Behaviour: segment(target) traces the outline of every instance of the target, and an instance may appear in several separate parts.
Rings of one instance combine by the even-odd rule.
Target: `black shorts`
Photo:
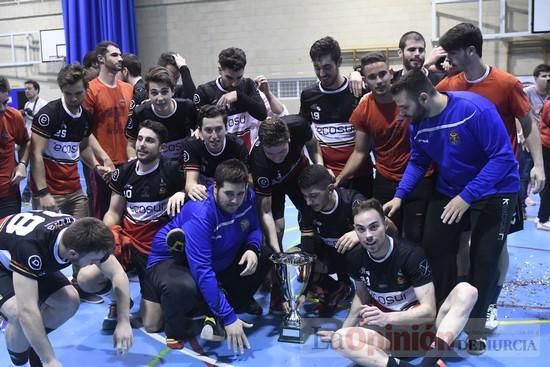
[[[148,255],[145,254],[136,249],[134,246],[130,246],[131,262],[138,276],[139,281],[140,285],[140,293],[142,297],[147,300],[156,300],[156,293],[146,272],[147,266]]]
[[[21,213],[21,197],[18,191],[18,193],[11,196],[0,198],[0,218],[3,218],[13,214]]]
[[[39,278],[38,282],[39,298],[40,303],[45,302],[48,297],[60,289],[71,284],[67,277],[59,271],[47,274],[44,276]],[[12,272],[2,268],[0,271],[0,308],[9,299],[15,295],[13,285]]]
[[[284,218],[285,210],[285,201],[287,195],[298,211],[298,223],[301,230],[312,230],[313,226],[313,213],[310,207],[309,208],[297,184],[297,179],[292,180],[289,180],[274,187],[272,191],[272,211],[273,219],[276,220]]]

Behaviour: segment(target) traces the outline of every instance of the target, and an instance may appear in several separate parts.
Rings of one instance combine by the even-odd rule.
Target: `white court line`
[[[205,356],[199,354],[189,349],[184,347],[183,349],[171,349],[175,352],[179,352],[201,361],[207,363],[222,367],[234,367],[233,365],[219,362],[215,359]],[[154,339],[158,341],[164,345],[165,343],[165,338],[156,333],[151,333],[147,332],[144,328],[139,328],[143,333]]]

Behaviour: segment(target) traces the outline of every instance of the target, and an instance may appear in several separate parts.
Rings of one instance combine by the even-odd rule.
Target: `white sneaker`
[[[486,316],[486,320],[485,327],[486,331],[490,333],[494,332],[498,326],[497,314],[498,310],[496,304],[490,304]]]
[[[536,226],[538,230],[550,231],[550,221],[547,221],[542,223],[539,221],[538,221]]]

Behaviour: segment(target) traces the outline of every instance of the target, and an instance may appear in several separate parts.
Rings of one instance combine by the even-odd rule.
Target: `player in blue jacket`
[[[237,317],[236,312],[261,313],[261,307],[254,301],[253,296],[269,269],[268,251],[263,251],[261,258],[262,237],[255,205],[255,194],[248,186],[248,171],[243,163],[234,158],[220,164],[215,171],[215,183],[208,188],[208,198],[203,201],[190,201],[185,204],[178,216],[160,230],[154,238],[148,261],[148,274],[158,294],[158,299],[163,311],[167,345],[173,348],[182,348],[182,340],[190,333],[185,324],[185,318],[202,296],[208,308],[205,323],[201,335],[204,339],[218,341],[228,338],[228,344],[242,353],[244,347],[251,348],[243,329],[251,326]]]
[[[515,208],[519,186],[518,165],[503,123],[494,105],[479,95],[468,92],[438,93],[421,71],[411,71],[392,87],[392,94],[403,115],[413,120],[410,126],[411,148],[411,157],[394,198],[383,206],[389,215],[393,214],[423,176],[432,161],[437,168],[435,191],[427,210],[424,238],[422,242],[433,271],[437,303],[441,303],[456,284],[456,256],[460,233],[468,228],[472,230],[471,241],[469,282],[478,289],[478,300],[471,314],[466,330],[469,335],[469,351],[474,354],[482,354],[486,348],[484,328],[485,317],[498,276],[498,260],[504,244]]]

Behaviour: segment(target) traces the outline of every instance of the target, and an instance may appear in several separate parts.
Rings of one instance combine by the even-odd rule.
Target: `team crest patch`
[[[263,188],[267,188],[269,185],[269,179],[266,177],[259,177],[257,180],[259,187]]]
[[[50,123],[50,117],[46,114],[41,114],[38,118],[37,120],[39,125],[45,127],[49,125]]]
[[[452,130],[449,134],[449,139],[452,145],[458,145],[460,142],[460,137],[458,133],[459,132],[453,131]]]
[[[240,221],[240,226],[242,231],[245,232],[249,229],[250,225],[250,222],[246,219],[244,219]]]
[[[41,270],[42,265],[42,261],[40,257],[37,255],[32,255],[28,260],[28,264],[31,269],[34,270],[38,271]]]

